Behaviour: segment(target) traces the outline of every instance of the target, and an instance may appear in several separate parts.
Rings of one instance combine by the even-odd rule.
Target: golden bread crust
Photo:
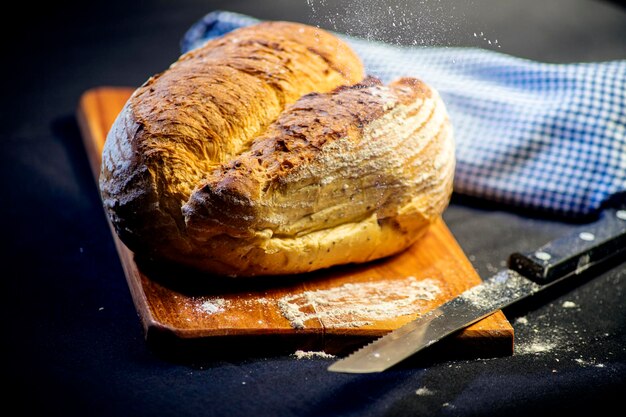
[[[451,193],[455,151],[445,106],[435,91],[416,79],[404,78],[385,86],[373,78],[364,79],[362,63],[344,42],[319,29],[288,22],[267,22],[233,32],[183,56],[166,71],[148,80],[129,100],[110,131],[104,149],[100,185],[104,205],[121,239],[134,251],[222,275],[243,276],[299,273],[351,262],[363,262],[397,253],[413,243],[447,206]]]

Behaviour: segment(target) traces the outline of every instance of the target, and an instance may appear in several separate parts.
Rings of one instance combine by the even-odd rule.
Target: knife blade
[[[346,357],[338,360],[328,367],[329,372],[364,373],[382,372],[447,336],[470,325],[494,312],[519,301],[570,277],[577,276],[589,268],[611,260],[626,261],[626,209],[611,209],[605,211],[597,222],[578,227],[568,234],[546,244],[534,251],[522,253],[518,252],[511,254],[506,268],[447,302],[399,328],[376,340]]]

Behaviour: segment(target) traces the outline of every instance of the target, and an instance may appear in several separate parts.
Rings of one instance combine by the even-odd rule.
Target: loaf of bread
[[[398,253],[416,241],[430,223],[439,217],[450,200],[454,167],[454,142],[445,106],[435,90],[415,78],[401,78],[387,85],[365,75],[361,61],[346,44],[328,32],[305,25],[286,22],[267,22],[234,31],[184,55],[163,73],[154,76],[133,93],[108,133],[102,157],[100,188],[104,206],[121,240],[136,254],[181,264],[217,275],[236,276],[276,275],[302,273],[341,264],[365,262]]]

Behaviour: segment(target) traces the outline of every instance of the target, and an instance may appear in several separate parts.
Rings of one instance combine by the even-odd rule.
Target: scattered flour
[[[528,323],[528,319],[525,317],[520,317],[515,320],[515,324],[527,325]]]
[[[421,396],[429,396],[434,394],[434,391],[431,390],[425,387],[420,387],[422,388],[417,389],[415,393],[416,395]]]
[[[525,332],[529,331],[533,332],[526,336],[520,341],[514,344],[515,353],[520,355],[529,354],[540,354],[549,352],[558,348],[563,344],[563,338],[567,333],[566,331],[558,327],[553,326],[545,329],[540,328],[535,325],[530,323],[526,317],[520,317],[515,320],[515,324],[520,324],[524,326]]]
[[[585,360],[581,358],[578,358],[574,361],[578,364],[582,366],[588,367],[591,366],[600,368],[604,368],[605,366],[604,364],[600,363],[596,363],[595,360]]]
[[[462,8],[457,8],[447,2],[419,0],[419,7],[415,7],[416,0],[373,1],[353,0],[337,1],[321,0],[306,0],[310,8],[312,21],[322,26],[328,26],[335,31],[344,32],[349,35],[356,36],[372,41],[384,41],[395,44],[412,45],[451,45],[455,34],[459,30],[459,22],[465,18]],[[475,40],[485,43],[492,40],[485,34]]]
[[[197,306],[196,307],[196,311],[207,314],[213,314],[223,312],[230,302],[222,298],[209,298]]]
[[[309,351],[297,350],[294,354],[295,357],[300,360],[300,359],[304,359],[321,358],[328,359],[335,358],[335,356],[322,351]]]
[[[414,276],[403,280],[389,280],[348,284],[326,290],[306,291],[300,294],[285,296],[278,301],[278,305],[281,312],[294,328],[305,328],[308,320],[322,320],[325,326],[330,328],[351,327],[357,327],[373,323],[375,321],[394,318],[400,316],[419,313],[426,301],[433,301],[441,291],[436,281],[432,279],[417,280]]]
[[[475,286],[465,291],[459,298],[464,301],[470,303],[476,308],[489,310],[495,306],[506,306],[512,301],[525,297],[534,293],[541,288],[539,285],[525,278],[516,272],[509,270],[503,270],[486,280],[480,285]]]
[[[544,341],[533,341],[533,342],[519,346],[516,350],[516,353],[521,354],[536,354],[541,353],[548,352],[554,349],[558,345],[554,342]]]
[[[254,300],[255,303],[263,305],[268,305],[273,303],[273,301],[267,298],[263,297],[262,297]]]

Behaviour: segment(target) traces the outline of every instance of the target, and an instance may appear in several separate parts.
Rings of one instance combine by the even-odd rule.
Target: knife
[[[445,337],[499,310],[568,278],[578,275],[592,266],[597,266],[609,260],[626,261],[626,209],[611,209],[605,211],[597,222],[577,228],[572,232],[528,253],[512,253],[508,260],[508,268],[502,270],[483,282],[467,290],[448,302],[393,331],[329,366],[328,370],[333,372],[360,373],[382,372]]]

